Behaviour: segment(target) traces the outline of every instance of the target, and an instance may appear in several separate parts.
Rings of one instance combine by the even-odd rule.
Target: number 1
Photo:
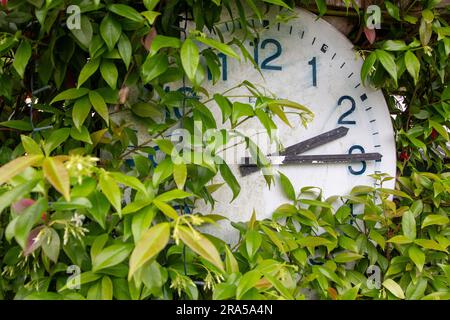
[[[316,61],[316,57],[314,57],[307,63],[312,66],[312,72],[313,86],[316,87],[317,87],[317,70]]]

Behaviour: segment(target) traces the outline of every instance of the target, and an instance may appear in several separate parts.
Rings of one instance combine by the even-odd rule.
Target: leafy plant
[[[258,32],[248,22],[250,16],[261,20],[266,7],[278,6],[280,21],[290,19],[293,1],[246,1],[247,8],[239,0],[201,1],[72,1],[80,10],[80,16],[65,1],[16,1],[3,1],[0,11],[0,264],[0,298],[5,299],[371,299],[450,299],[450,268],[448,264],[449,220],[448,130],[450,89],[448,85],[450,40],[448,29],[448,8],[438,8],[436,2],[414,1],[405,9],[386,1],[385,22],[392,31],[373,45],[362,39],[353,39],[366,59],[361,74],[364,82],[384,88],[396,130],[399,155],[397,188],[393,191],[382,187],[390,177],[375,175],[381,187],[355,186],[351,194],[324,199],[316,187],[295,190],[286,176],[281,175],[281,185],[289,202],[276,209],[271,220],[231,223],[240,233],[239,241],[232,246],[198,228],[226,218],[217,215],[187,214],[200,198],[212,204],[215,189],[228,186],[236,199],[241,187],[226,163],[215,161],[223,145],[201,140],[201,152],[193,146],[178,151],[165,134],[173,126],[184,127],[195,141],[197,122],[229,141],[239,136],[262,167],[268,164],[253,141],[238,130],[243,123],[254,118],[271,133],[275,116],[286,122],[285,111],[296,112],[304,126],[313,118],[309,108],[273,95],[246,80],[226,92],[210,94],[203,86],[209,69],[213,84],[221,77],[220,54],[254,63],[239,37],[227,43],[204,36],[203,29],[215,30],[223,11],[233,12],[230,7],[235,6],[246,37]],[[228,122],[231,130],[219,130],[209,106],[214,103],[221,109],[223,123]],[[244,89],[255,104],[236,102],[233,98]],[[328,12],[324,1],[314,1],[321,16]],[[149,133],[144,139],[136,134],[135,122]],[[212,179],[220,173],[227,186],[212,184]],[[155,145],[165,155],[155,167]],[[176,83],[183,83],[183,90],[172,91]],[[186,31],[187,17],[192,23],[191,33]],[[363,15],[359,8],[349,14]],[[419,18],[411,9],[419,7]]]

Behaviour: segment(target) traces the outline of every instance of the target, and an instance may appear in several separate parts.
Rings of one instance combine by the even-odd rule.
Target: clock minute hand
[[[377,161],[381,160],[382,156],[380,153],[362,153],[360,154],[339,154],[317,155],[292,155],[273,157],[269,157],[272,165],[299,164],[314,164],[337,163],[347,163],[365,161],[373,160]],[[241,164],[239,168],[242,176],[245,176],[254,172],[254,168],[258,165],[251,163],[252,159],[246,156],[243,160],[243,164]]]

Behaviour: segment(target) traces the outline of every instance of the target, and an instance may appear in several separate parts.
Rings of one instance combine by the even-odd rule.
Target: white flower
[[[74,223],[76,227],[81,227],[83,224],[83,220],[84,222],[85,217],[84,215],[80,215],[77,213],[76,212],[70,221]]]

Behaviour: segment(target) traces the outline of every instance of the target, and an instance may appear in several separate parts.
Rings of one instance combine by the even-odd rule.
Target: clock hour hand
[[[342,126],[337,128],[308,139],[285,148],[285,149],[278,154],[282,156],[291,155],[297,155],[335,140],[339,138],[343,137],[347,134],[349,129],[346,127]],[[256,166],[247,166],[245,170],[246,175],[259,171],[259,168]]]
[[[321,134],[314,137],[287,147],[287,148],[278,154],[283,155],[281,156],[288,155],[297,155],[305,152],[312,149],[330,142],[342,137],[343,137],[347,134],[349,129],[346,127],[342,126],[337,128]]]
[[[272,158],[271,164],[274,165],[297,164],[314,164],[337,163],[347,163],[365,161],[373,160],[377,161],[381,160],[382,156],[380,153],[363,153],[359,154],[340,154],[318,155],[292,155],[273,157],[269,157],[269,161]],[[246,156],[243,160],[243,164],[241,164],[239,169],[243,177],[254,172],[255,167],[257,167],[255,163],[251,163],[252,158]]]

